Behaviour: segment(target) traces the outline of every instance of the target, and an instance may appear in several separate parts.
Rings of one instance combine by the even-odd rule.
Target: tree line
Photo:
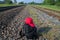
[[[12,0],[3,0],[4,1],[0,1],[0,3],[5,4],[3,3],[8,4],[13,4]],[[13,0],[15,4],[16,3],[18,2],[15,0]]]
[[[56,5],[60,6],[60,0],[44,0],[43,3],[39,3],[33,2],[27,3],[29,4],[38,4],[41,5],[39,4],[50,5]],[[3,1],[7,4],[12,4],[13,3],[12,0],[5,0]],[[22,2],[19,2],[19,4],[27,4],[23,2]],[[14,3],[18,3],[17,2],[18,1],[14,0]]]
[[[10,0],[5,0],[3,1],[7,4],[11,4],[14,3]]]
[[[50,5],[55,5],[60,6],[60,0],[45,0],[41,3],[31,2],[28,4],[38,4],[41,5],[39,4]]]
[[[60,6],[60,0],[44,0],[43,4],[52,5],[56,5]]]
[[[41,5],[39,4],[50,5],[55,5],[60,6],[60,0],[45,0],[41,3],[37,3],[33,1],[27,4],[38,4]],[[24,2],[20,2],[19,4],[24,4]]]

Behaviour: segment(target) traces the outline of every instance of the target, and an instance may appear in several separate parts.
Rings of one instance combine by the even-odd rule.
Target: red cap
[[[31,27],[35,27],[34,22],[33,24],[33,19],[29,17],[25,19],[25,23],[31,26]]]

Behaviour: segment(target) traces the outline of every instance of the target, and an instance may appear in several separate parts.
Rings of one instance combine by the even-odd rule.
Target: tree
[[[0,1],[0,4],[4,4],[4,1]]]
[[[8,4],[12,4],[14,3],[10,0],[10,3]]]
[[[6,4],[9,4],[10,2],[10,0],[4,0]]]
[[[55,4],[55,0],[44,0],[44,4],[53,5]]]
[[[18,3],[16,2],[18,1],[14,0],[15,3]]]
[[[56,0],[56,5],[60,6],[60,0]]]
[[[28,4],[35,4],[35,2],[33,1]]]
[[[19,2],[19,4],[24,4],[24,2]]]

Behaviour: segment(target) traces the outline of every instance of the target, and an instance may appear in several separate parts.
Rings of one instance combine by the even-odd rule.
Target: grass
[[[16,6],[16,4],[0,4],[0,7],[4,7],[11,6]]]
[[[52,5],[36,5],[36,7],[40,7],[49,9],[53,10],[60,11],[60,6]]]
[[[41,7],[41,9],[45,8],[46,9],[55,10],[53,13],[51,10],[52,15],[51,13],[51,15],[54,16],[55,15],[60,16],[60,13],[57,13],[60,12],[60,6],[52,5],[35,5],[33,6],[32,4],[32,6],[37,8],[40,9]],[[43,11],[48,12],[48,11],[43,10]],[[48,14],[49,15],[50,15],[50,11]],[[54,13],[56,10],[57,12],[55,13]]]

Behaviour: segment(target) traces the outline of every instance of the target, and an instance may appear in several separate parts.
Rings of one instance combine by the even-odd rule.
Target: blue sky
[[[35,2],[40,3],[44,1],[42,0],[17,0],[17,2],[21,2],[22,1],[27,3],[30,2],[34,1]]]
[[[33,1],[37,3],[42,3],[44,1],[42,0],[17,0],[17,2],[21,2],[22,1],[26,3],[32,2]],[[0,1],[4,1],[2,0],[0,0]],[[12,0],[13,2],[15,1],[13,0]]]

